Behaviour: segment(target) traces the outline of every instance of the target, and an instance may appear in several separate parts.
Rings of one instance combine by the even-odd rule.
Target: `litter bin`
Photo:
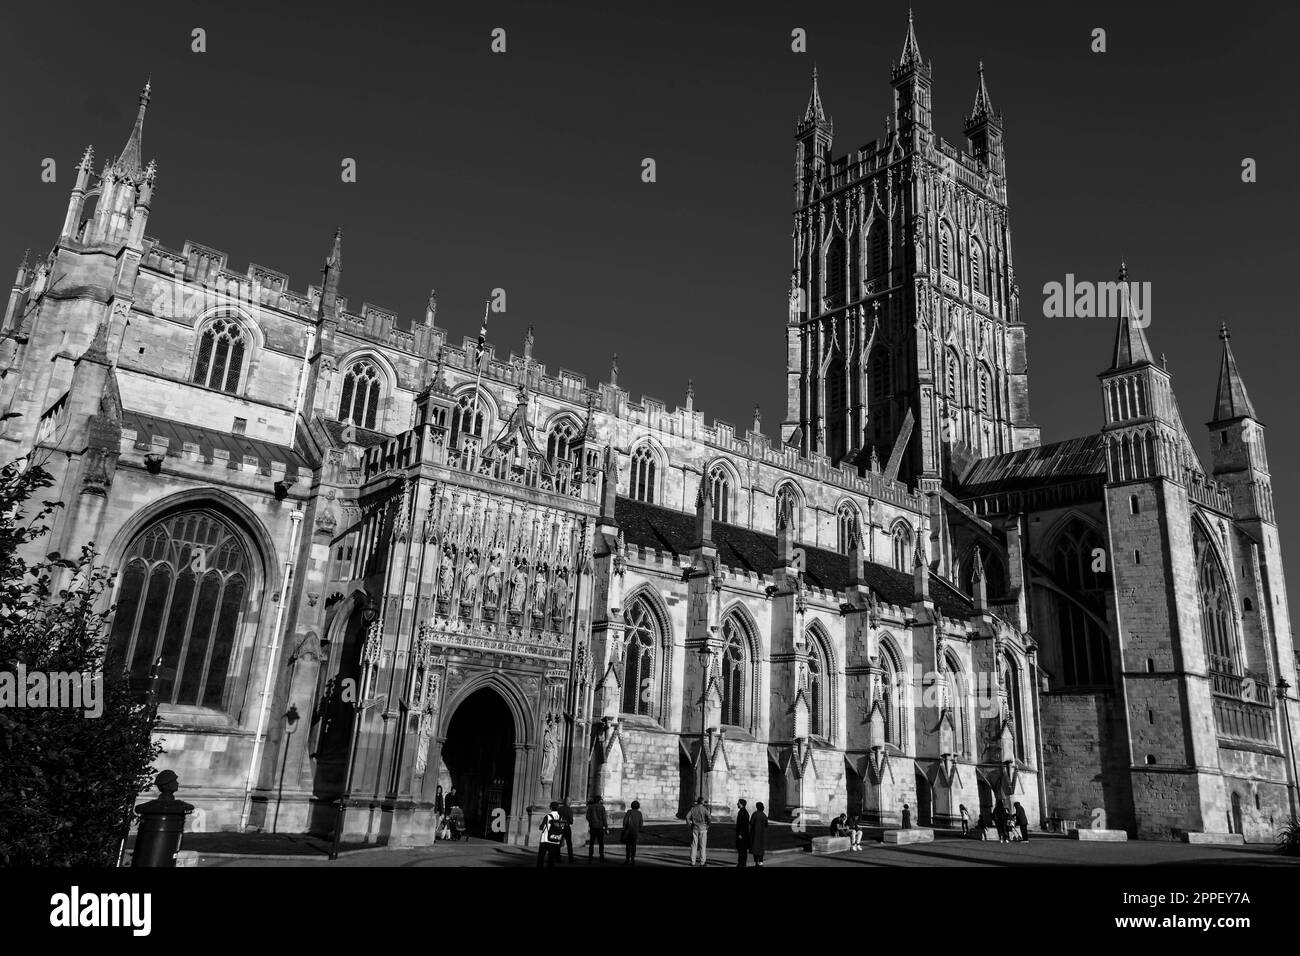
[[[174,798],[178,787],[178,777],[173,771],[165,770],[155,777],[155,785],[160,793],[159,797],[135,807],[140,820],[131,863],[132,867],[175,867],[185,824],[185,817],[194,810],[194,806]]]

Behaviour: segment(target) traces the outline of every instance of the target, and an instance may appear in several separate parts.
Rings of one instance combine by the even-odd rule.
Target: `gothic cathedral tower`
[[[896,106],[884,139],[837,160],[831,153],[833,126],[822,104],[816,73],[808,106],[796,130],[796,203],[787,345],[788,410],[781,437],[805,456],[822,455],[834,463],[881,470],[900,480],[932,487],[959,475],[970,460],[1038,444],[1039,434],[1028,415],[1025,339],[1011,259],[1001,115],[994,113],[981,69],[975,105],[965,127],[968,149],[959,151],[932,130],[930,65],[922,60],[910,15],[903,51],[891,74]]]

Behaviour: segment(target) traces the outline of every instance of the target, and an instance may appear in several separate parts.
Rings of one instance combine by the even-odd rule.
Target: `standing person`
[[[1026,842],[1029,840],[1027,816],[1021,802],[1014,803],[1015,811],[1014,820],[1020,831],[1022,841]]]
[[[907,829],[911,828],[911,815],[910,806],[905,803],[902,810],[902,828]]]
[[[750,820],[750,838],[749,845],[755,861],[756,866],[760,867],[764,865],[763,860],[765,852],[765,834],[767,823],[767,817],[764,811],[765,807],[762,802],[756,802],[756,809]]]
[[[1008,810],[1000,800],[993,812],[994,821],[998,834],[1000,843],[1006,843],[1010,842],[1008,820]]]
[[[563,798],[559,803],[558,811],[563,822],[563,829],[562,838],[567,850],[568,863],[573,864],[575,860],[573,851],[572,834],[574,815],[567,798]],[[557,849],[557,857],[559,852]]]
[[[691,865],[695,867],[698,853],[699,865],[707,867],[707,844],[708,828],[711,822],[711,818],[707,809],[704,805],[704,796],[698,796],[687,817],[690,830],[691,844]]]
[[[747,859],[749,851],[750,833],[750,816],[745,799],[739,799],[737,804],[738,810],[735,822],[737,860],[736,867],[747,867]]]
[[[969,813],[967,809],[964,805],[959,805],[962,835],[967,837],[969,834]]]
[[[563,835],[564,824],[559,812],[559,803],[553,801],[550,805],[549,811],[543,818],[539,827],[540,835],[537,867],[554,867],[559,856],[559,848]]]
[[[635,865],[636,850],[640,832],[644,824],[644,820],[640,808],[639,801],[633,800],[629,809],[624,815],[621,841],[625,847],[625,865]]]
[[[443,825],[442,823],[444,811],[444,798],[442,785],[437,785],[435,793],[434,805],[435,819],[435,840],[439,838]]]
[[[607,826],[607,818],[606,811],[598,795],[593,795],[588,802],[586,813],[586,819],[589,827],[588,848],[588,861],[592,863],[595,844],[599,842],[601,862],[605,862],[605,837]]]

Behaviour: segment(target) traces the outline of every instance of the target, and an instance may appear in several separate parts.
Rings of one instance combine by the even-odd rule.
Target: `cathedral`
[[[620,388],[616,364],[600,383],[539,363],[530,332],[519,353],[499,354],[484,333],[454,342],[438,323],[436,295],[414,320],[344,295],[343,237],[336,232],[319,283],[295,292],[288,275],[190,241],[168,246],[146,234],[159,167],[142,150],[149,85],[124,147],[98,167],[88,147],[49,255],[18,267],[0,332],[0,464],[31,455],[55,475],[62,508],[39,548],[73,554],[90,541],[115,573],[107,660],[157,692],[162,758],[209,829],[309,832],[400,846],[433,842],[435,796],[455,788],[471,834],[527,845],[550,800],[602,798],[616,823],[634,799],[650,821],[679,819],[698,796],[724,818],[742,797],[797,827],[818,827],[843,810],[876,825],[945,827],[1018,801],[1035,827],[1116,829],[1143,838],[1265,842],[1296,809],[1296,666],[1264,436],[1226,332],[1209,433],[1213,462],[1201,462],[1181,418],[1170,372],[1154,358],[1142,323],[1124,309],[1101,377],[1098,431],[1044,446],[1029,410],[1027,336],[1013,264],[1003,132],[981,69],[961,148],[932,127],[930,73],[911,22],[890,76],[894,108],[885,138],[838,157],[817,80],[797,130],[790,294],[785,320],[787,409],[779,428],[705,421],[689,388],[677,407]]]

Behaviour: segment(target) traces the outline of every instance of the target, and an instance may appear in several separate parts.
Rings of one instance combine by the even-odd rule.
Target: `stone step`
[[[849,837],[843,836],[822,836],[812,838],[810,849],[813,854],[831,854],[845,852],[851,849],[851,841]]]
[[[923,843],[929,843],[934,841],[934,830],[927,828],[909,828],[907,829],[899,829],[885,830],[882,835],[882,842],[886,844],[896,844],[901,845]]]
[[[1217,832],[1183,832],[1183,842],[1190,844],[1233,845],[1243,845],[1245,842],[1243,834]]]
[[[1129,839],[1127,832],[1123,830],[1091,828],[1081,829],[1076,828],[1067,832],[1067,836],[1071,839],[1096,842],[1125,842]]]

